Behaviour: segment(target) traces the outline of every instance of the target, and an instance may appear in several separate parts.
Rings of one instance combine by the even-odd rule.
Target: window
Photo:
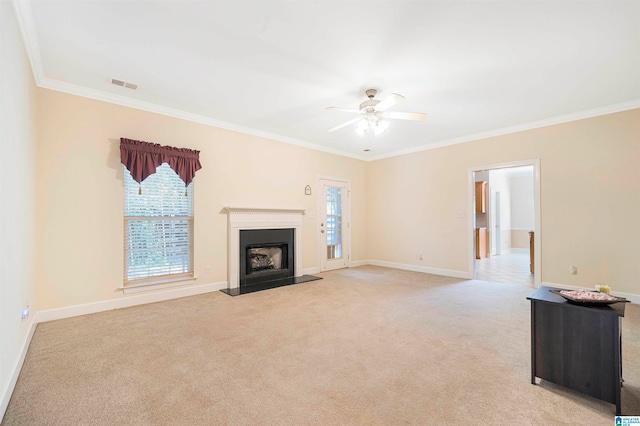
[[[326,217],[327,259],[329,260],[342,258],[342,188],[327,186],[326,189],[326,200],[327,212]]]
[[[124,286],[146,285],[193,278],[193,182],[186,189],[183,181],[166,162],[156,168],[156,173],[149,176],[139,185],[124,166],[125,193],[124,200]]]

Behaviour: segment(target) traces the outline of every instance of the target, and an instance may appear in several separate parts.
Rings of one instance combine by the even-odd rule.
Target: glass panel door
[[[342,226],[342,188],[338,187],[327,187],[326,194],[326,205],[327,209],[326,222],[326,231],[327,237],[326,241],[327,257],[329,260],[342,258],[342,237],[343,233]]]
[[[348,241],[349,231],[348,199],[349,195],[348,182],[345,182],[321,179],[320,182],[323,190],[319,202],[320,241],[321,271],[347,267],[349,260]]]

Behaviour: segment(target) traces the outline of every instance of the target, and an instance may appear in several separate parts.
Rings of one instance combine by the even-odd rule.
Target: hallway
[[[475,279],[479,280],[515,284],[520,284],[533,287],[534,275],[530,273],[529,258],[529,252],[525,253],[512,253],[494,256],[488,258],[478,259],[475,260]]]

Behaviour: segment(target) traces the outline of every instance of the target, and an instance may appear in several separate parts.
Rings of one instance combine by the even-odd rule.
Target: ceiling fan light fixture
[[[387,129],[389,125],[389,121],[383,119],[379,119],[375,124],[374,131],[374,135],[377,136],[381,135]]]
[[[356,127],[356,131],[359,135],[364,136],[367,132],[369,125],[368,121],[366,118],[362,118],[364,119],[359,120]]]
[[[362,136],[371,133],[375,136],[381,135],[385,132],[389,125],[389,119],[397,119],[419,121],[426,119],[426,113],[418,113],[387,111],[392,106],[405,99],[404,96],[394,93],[391,94],[381,101],[374,98],[377,93],[377,89],[370,89],[365,92],[368,99],[360,104],[358,110],[349,109],[337,107],[327,107],[328,110],[333,110],[356,113],[360,113],[360,116],[329,129],[330,133],[357,122],[355,132]]]

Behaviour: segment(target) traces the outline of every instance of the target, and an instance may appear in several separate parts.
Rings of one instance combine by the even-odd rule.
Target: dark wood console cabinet
[[[621,415],[622,362],[621,357],[621,330],[620,326],[626,303],[617,303],[605,306],[583,306],[570,303],[559,295],[549,292],[551,288],[542,286],[526,298],[531,301],[531,360],[532,364],[531,381],[533,385],[537,377],[592,396],[616,405],[616,415]]]

